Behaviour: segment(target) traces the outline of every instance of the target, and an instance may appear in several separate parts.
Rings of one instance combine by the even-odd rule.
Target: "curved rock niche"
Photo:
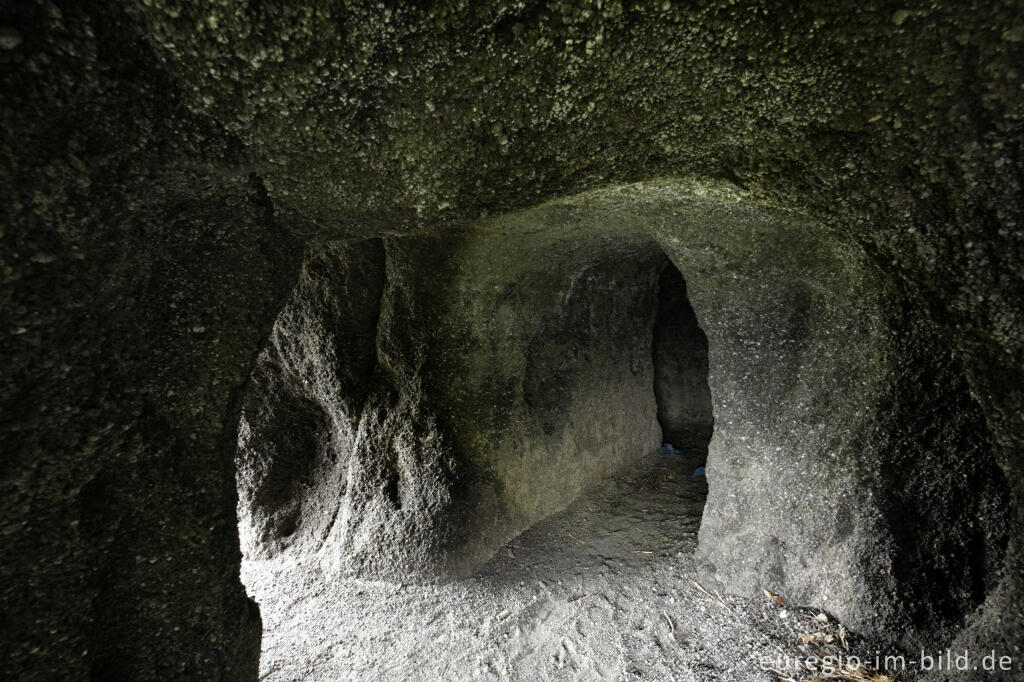
[[[589,486],[675,437],[688,449],[707,448],[708,495],[697,550],[708,580],[741,595],[769,589],[828,610],[865,633],[910,644],[946,641],[996,585],[1005,551],[1007,488],[991,450],[986,426],[957,362],[932,325],[856,245],[798,212],[752,200],[732,185],[673,180],[606,188],[439,234],[310,245],[300,279],[252,373],[239,432],[238,468],[240,531],[247,559],[314,552],[327,573],[393,580],[444,581],[469,575],[510,538],[566,505]]]

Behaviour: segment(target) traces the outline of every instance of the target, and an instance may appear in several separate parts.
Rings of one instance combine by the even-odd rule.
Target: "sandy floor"
[[[508,544],[474,577],[445,586],[406,586],[357,580],[327,584],[314,560],[305,565],[288,559],[244,563],[242,577],[252,596],[260,603],[264,622],[261,680],[578,680],[780,680],[780,676],[761,669],[765,657],[774,661],[795,651],[798,633],[838,633],[836,624],[813,619],[818,611],[782,607],[767,598],[754,600],[705,594],[693,581],[693,554],[706,488],[704,481],[685,478],[696,463],[678,456],[652,454],[633,470],[611,478],[583,496],[567,510],[540,523]],[[874,650],[848,637],[852,652]],[[788,672],[797,680],[814,676],[791,668]],[[803,652],[815,651],[813,641]]]

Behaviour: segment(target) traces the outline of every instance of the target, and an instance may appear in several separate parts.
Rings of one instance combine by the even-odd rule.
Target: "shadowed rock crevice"
[[[907,595],[903,611],[888,616],[908,623],[935,622],[935,633],[911,635],[910,646],[936,648],[946,643],[946,634],[963,628],[965,617],[979,607],[1005,575],[1004,562],[1010,527],[1009,486],[994,456],[991,436],[980,406],[969,388],[961,363],[945,349],[936,330],[929,325],[907,325],[913,311],[895,307],[891,323],[900,332],[893,341],[904,359],[889,395],[892,400],[879,424],[894,445],[893,459],[880,463],[880,485],[877,492],[884,523],[878,534],[897,548],[899,559],[892,564],[893,594]]]
[[[654,389],[658,407],[658,419],[662,432],[662,440],[680,449],[687,455],[693,454],[701,461],[706,460],[708,443],[714,430],[711,397],[707,381],[708,361],[707,337],[698,325],[696,316],[687,298],[685,281],[674,265],[669,264],[662,270],[658,283],[658,310],[654,328],[653,355],[655,380]]]

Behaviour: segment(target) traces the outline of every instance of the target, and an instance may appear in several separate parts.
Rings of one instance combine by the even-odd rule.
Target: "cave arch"
[[[769,588],[829,610],[863,631],[903,642],[938,642],[992,589],[1004,549],[1006,495],[981,416],[958,367],[929,323],[906,313],[907,301],[854,244],[801,214],[756,202],[730,184],[678,179],[606,188],[471,226],[456,235],[386,238],[369,254],[362,245],[332,254],[333,265],[306,272],[299,288],[330,293],[333,279],[357,269],[381,285],[362,304],[363,335],[377,344],[362,369],[353,368],[350,354],[337,354],[310,374],[366,377],[359,399],[340,386],[324,404],[347,405],[349,448],[325,464],[338,500],[307,542],[329,573],[396,579],[446,580],[469,574],[510,537],[567,504],[590,484],[662,442],[653,392],[652,346],[657,284],[668,258],[686,280],[698,327],[708,334],[708,378],[716,423],[708,453],[709,492],[697,550],[709,580],[743,595]],[[297,325],[283,336],[299,348],[312,330],[352,330],[356,313],[332,308],[334,318],[285,315]],[[912,492],[934,467],[964,472],[944,496],[915,496]],[[973,591],[942,590],[937,607],[922,609],[915,598],[941,583],[982,585]],[[903,531],[908,513],[922,524],[916,537]],[[925,386],[939,399],[921,403]],[[933,556],[948,557],[937,569]]]

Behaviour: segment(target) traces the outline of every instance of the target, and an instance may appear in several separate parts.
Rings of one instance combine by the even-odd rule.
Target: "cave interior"
[[[821,656],[856,652],[869,662],[840,671],[847,679],[1024,680],[1024,75],[1024,16],[1017,1],[870,3],[535,1],[211,3],[200,0],[12,0],[0,8],[0,450],[0,678],[23,680],[565,679],[780,680],[785,658],[817,656],[801,675],[825,674]],[[964,653],[965,668],[934,668],[933,652]],[[896,671],[875,657],[880,651],[915,662]]]

